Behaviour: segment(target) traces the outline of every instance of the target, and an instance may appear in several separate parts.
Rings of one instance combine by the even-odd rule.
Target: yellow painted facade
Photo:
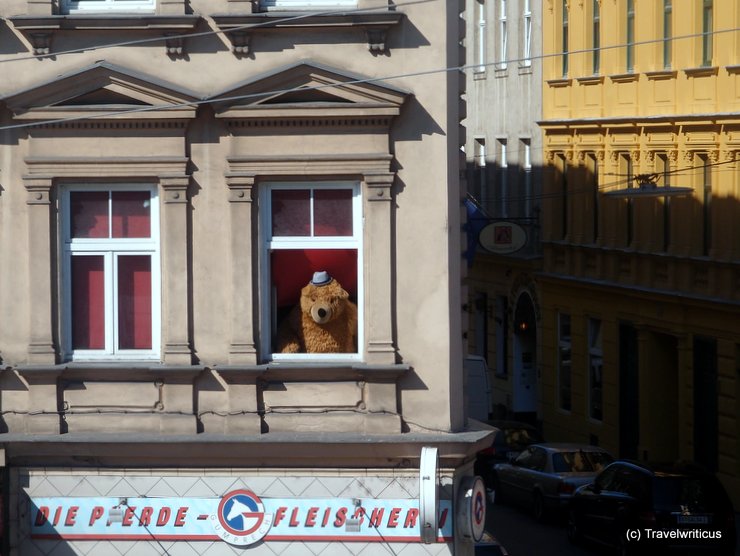
[[[538,280],[542,306],[539,347],[541,416],[546,437],[599,443],[620,456],[651,460],[693,459],[715,470],[730,491],[736,506],[740,504],[740,156],[740,4],[731,1],[683,0],[545,0],[543,7],[543,136],[545,168],[543,199],[543,268]],[[688,196],[612,197],[609,193],[636,184],[650,178],[657,186],[690,187]]]

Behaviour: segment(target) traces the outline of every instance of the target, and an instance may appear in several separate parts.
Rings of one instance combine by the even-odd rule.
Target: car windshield
[[[713,511],[723,508],[725,504],[725,497],[719,485],[710,477],[669,476],[656,476],[653,489],[654,503],[656,508],[660,508],[687,511]]]
[[[576,450],[574,451],[557,452],[552,454],[553,468],[556,473],[581,472],[599,472],[614,460],[607,452]]]

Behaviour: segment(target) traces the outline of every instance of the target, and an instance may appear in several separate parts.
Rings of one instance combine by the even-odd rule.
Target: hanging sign
[[[527,239],[527,234],[523,227],[513,222],[508,221],[492,222],[485,226],[481,231],[479,235],[479,243],[487,251],[498,254],[507,254],[515,252],[519,250],[526,245]]]
[[[248,545],[261,541],[306,541],[421,542],[420,512],[417,499],[310,499],[260,498],[248,489],[233,490],[220,498],[135,498],[77,497],[31,498],[31,537],[39,539],[90,540],[165,540],[207,541],[222,540],[234,545]],[[437,542],[446,542],[452,539],[451,502],[442,500],[439,507]]]

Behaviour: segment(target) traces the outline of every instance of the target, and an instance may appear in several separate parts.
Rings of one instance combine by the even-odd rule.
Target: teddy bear
[[[282,353],[355,353],[357,349],[357,306],[349,300],[349,295],[338,282],[325,271],[314,272],[312,279],[301,291],[300,301],[280,324],[277,335],[277,352]]]

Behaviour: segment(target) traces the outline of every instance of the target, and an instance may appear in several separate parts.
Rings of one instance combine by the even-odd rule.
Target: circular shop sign
[[[212,525],[217,535],[230,544],[242,546],[253,544],[262,539],[270,530],[273,519],[272,514],[265,514],[264,506],[260,498],[250,491],[246,490],[234,490],[223,496],[219,504],[216,516],[211,516]]]
[[[513,222],[507,221],[500,221],[488,224],[480,231],[479,238],[480,245],[487,251],[498,254],[507,254],[515,252],[519,250],[525,246],[527,241],[527,234],[523,227]]]
[[[459,529],[463,537],[474,542],[478,542],[482,539],[486,523],[486,500],[485,487],[482,479],[478,476],[465,478],[461,486],[458,520]]]

